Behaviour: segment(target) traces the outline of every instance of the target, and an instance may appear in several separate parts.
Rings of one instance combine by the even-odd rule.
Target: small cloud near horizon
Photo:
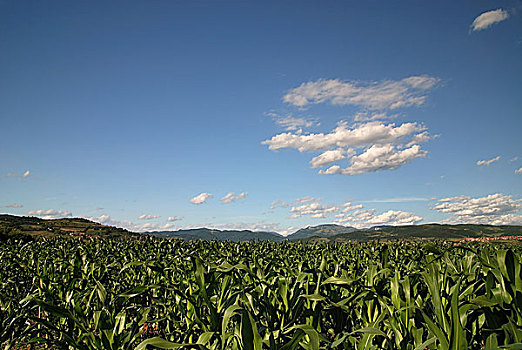
[[[5,206],[8,208],[22,208],[23,206],[22,204],[14,203],[13,204],[7,205]]]

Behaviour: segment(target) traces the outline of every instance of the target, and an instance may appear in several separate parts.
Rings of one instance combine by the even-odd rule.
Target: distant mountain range
[[[189,240],[203,239],[208,240],[212,239],[238,241],[261,240],[275,241],[292,240],[341,242],[352,241],[386,240],[409,239],[451,239],[474,238],[487,236],[522,235],[522,226],[466,225],[429,224],[402,226],[377,226],[366,229],[357,229],[353,227],[330,224],[302,228],[291,235],[285,236],[273,232],[233,231],[212,230],[207,228],[173,231],[151,232],[145,234],[166,238],[177,238]]]
[[[134,233],[122,228],[104,225],[81,218],[70,218],[49,220],[33,217],[6,215],[0,215],[0,238],[15,235],[38,237],[70,236],[125,237],[138,237],[146,235],[164,238],[174,238],[188,240],[196,240],[267,241],[280,242],[286,240],[320,241],[335,242],[382,240],[412,239],[454,239],[501,236],[510,235],[522,235],[522,226],[464,225],[431,224],[402,226],[376,226],[366,229],[357,229],[353,227],[330,224],[311,226],[301,229],[290,235],[284,236],[274,232],[258,232],[247,230],[220,230],[204,228],[140,233]]]

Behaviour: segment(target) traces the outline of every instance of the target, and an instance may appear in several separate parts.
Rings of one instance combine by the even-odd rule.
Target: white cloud
[[[7,205],[5,206],[8,208],[22,208],[23,206],[22,204],[14,203],[13,204]]]
[[[160,217],[161,216],[147,214],[143,214],[138,217],[139,220],[150,220],[155,219]]]
[[[189,200],[191,204],[199,205],[203,203],[209,198],[213,196],[212,194],[203,192]]]
[[[9,177],[13,177],[26,178],[32,173],[28,170],[26,170],[23,174],[11,173],[7,173],[6,176]]]
[[[45,210],[41,209],[38,210],[30,211],[29,210],[28,215],[32,215],[36,216],[41,217],[44,219],[52,219],[61,218],[72,217],[72,213],[70,211],[66,211],[50,209]]]
[[[488,196],[475,198],[464,196],[445,198],[440,199],[433,208],[442,213],[452,214],[454,222],[476,224],[491,224],[495,225],[510,224],[522,224],[522,216],[520,213],[522,206],[522,199],[515,199],[510,195],[505,195],[497,193]]]
[[[312,202],[305,204],[297,206],[293,206],[290,210],[290,218],[298,218],[304,215],[308,215],[313,218],[325,218],[328,214],[336,212],[340,209],[335,206],[328,204],[323,204],[318,201]]]
[[[311,159],[310,163],[313,168],[321,167],[332,163],[346,158],[353,154],[353,150],[346,151],[341,149],[337,149],[333,150],[329,150]]]
[[[481,160],[477,161],[476,165],[481,166],[488,166],[494,162],[498,161],[498,160],[502,157],[498,156],[488,160]]]
[[[478,31],[483,30],[488,28],[494,24],[506,20],[509,16],[508,12],[502,9],[498,9],[485,12],[476,17],[471,25],[471,31]]]
[[[331,132],[327,134],[320,133],[303,135],[290,133],[282,133],[274,136],[269,140],[262,141],[262,144],[268,145],[270,150],[275,151],[286,148],[291,148],[299,150],[300,152],[309,151],[315,151],[329,149],[333,147],[347,148],[354,147],[367,147],[376,144],[399,143],[404,142],[404,139],[412,136],[418,132],[422,132],[426,129],[423,125],[413,122],[404,123],[396,127],[394,123],[386,124],[375,121],[362,124],[357,124],[349,128],[347,122],[339,122],[337,127]]]
[[[237,195],[236,196],[233,192],[229,192],[229,193],[220,199],[220,200],[223,204],[227,204],[238,200],[246,197],[248,194],[247,192],[243,192]]]
[[[522,172],[522,167],[516,170],[515,171],[516,174],[521,174]]]
[[[350,214],[340,214],[335,221],[334,223],[348,225],[358,228],[363,228],[378,225],[390,225],[394,226],[405,225],[413,225],[423,220],[423,218],[412,213],[398,210],[390,210],[380,214],[376,214],[376,209],[365,209],[361,210],[357,210]]]
[[[394,170],[405,164],[410,162],[417,158],[425,157],[427,152],[421,149],[419,145],[414,145],[409,148],[401,150],[395,146],[390,144],[385,145],[373,145],[361,154],[350,159],[351,165],[343,170],[337,166],[333,166],[324,171],[318,172],[321,174],[337,174],[354,175],[383,170]]]
[[[346,213],[354,210],[363,208],[363,204],[353,205],[352,204],[351,202],[347,202],[342,205],[342,213]]]
[[[426,131],[423,132],[418,134],[413,135],[410,141],[406,145],[406,147],[410,147],[416,144],[418,144],[426,142],[434,138],[439,137],[439,135],[431,135]]]
[[[278,114],[274,112],[270,112],[266,114],[273,119],[276,124],[284,128],[288,131],[297,130],[304,128],[309,128],[315,125],[318,125],[315,120],[309,119],[302,117],[294,117],[291,113],[284,116]]]
[[[518,160],[519,158],[520,157],[516,156],[512,158],[508,161],[510,162],[514,162]]]
[[[402,225],[413,225],[423,220],[423,218],[412,213],[403,211],[398,211],[390,210],[384,213],[371,217],[367,222],[371,224],[380,225],[391,225],[395,226]]]
[[[299,218],[303,216],[308,216],[311,218],[325,218],[332,217],[334,223],[342,225],[349,225],[357,228],[361,228],[379,225],[413,225],[423,220],[423,218],[413,213],[397,210],[389,210],[379,214],[376,209],[371,208],[365,209],[362,204],[355,204],[349,201],[340,205],[328,204],[322,203],[321,199],[316,199],[313,197],[306,197],[313,199],[310,202],[299,204],[295,202],[289,211],[291,218]]]
[[[339,165],[333,165],[325,170],[321,170],[320,169],[319,174],[327,175],[331,175],[338,174],[342,173],[341,168]]]
[[[328,103],[336,105],[354,105],[363,107],[369,109],[394,109],[403,107],[416,106],[422,105],[425,101],[427,92],[433,88],[440,80],[437,78],[426,75],[408,77],[398,81],[390,80],[386,80],[375,82],[360,82],[358,81],[346,82],[336,79],[326,80],[322,79],[315,81],[303,83],[299,87],[289,90],[287,94],[283,97],[283,101],[298,107],[303,107],[309,104]]]
[[[179,217],[176,216],[172,217],[168,217],[167,220],[169,222],[179,221],[183,219],[183,217]]]
[[[387,145],[374,145],[358,156],[354,156],[351,160],[351,166],[343,170],[342,173],[352,175],[381,170],[394,170],[405,164],[410,162],[416,158],[425,157],[427,152],[421,149],[419,145],[414,145],[409,148],[402,150],[398,150],[396,146],[389,144]]]

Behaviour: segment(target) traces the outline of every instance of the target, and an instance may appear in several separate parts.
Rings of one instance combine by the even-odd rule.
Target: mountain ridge
[[[457,224],[453,225],[433,223],[419,225],[391,226],[380,225],[364,229],[357,229],[353,227],[333,224],[327,224],[305,227],[285,237],[277,232],[243,230],[222,230],[205,228],[183,229],[172,231],[158,231],[138,233],[129,231],[123,228],[105,225],[81,218],[43,219],[37,217],[0,214],[0,237],[5,237],[18,235],[36,237],[72,236],[87,237],[137,237],[152,236],[162,238],[174,238],[188,240],[226,240],[243,242],[244,241],[268,241],[281,242],[286,240],[293,241],[317,241],[338,242],[384,240],[450,239],[455,240],[469,238],[492,237],[510,235],[522,235],[522,225],[501,225]]]

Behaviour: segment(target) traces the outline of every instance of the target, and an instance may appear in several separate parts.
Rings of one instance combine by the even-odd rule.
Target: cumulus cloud
[[[38,210],[30,211],[29,210],[28,215],[32,215],[36,216],[41,217],[44,219],[52,219],[61,218],[72,217],[72,213],[70,211],[66,211],[50,209],[45,210],[41,209]]]
[[[13,204],[7,205],[5,206],[8,208],[22,208],[23,206],[22,204],[14,203]]]
[[[321,167],[332,163],[346,158],[353,155],[354,151],[350,149],[346,151],[342,149],[336,149],[334,150],[329,150],[324,152],[318,156],[314,157],[310,162],[313,168]]]
[[[499,8],[499,9],[488,11],[483,13],[476,17],[471,25],[471,31],[478,31],[483,30],[488,28],[494,24],[506,20],[509,16],[508,12],[504,10]]]
[[[520,213],[522,206],[522,199],[515,199],[510,195],[505,195],[500,193],[496,193],[483,197],[472,198],[467,196],[462,196],[445,198],[439,199],[434,207],[438,212],[451,214],[454,222],[476,224],[490,224],[495,225],[518,224],[522,224],[522,216]]]
[[[522,167],[520,168],[515,170],[515,174],[522,174]]]
[[[282,133],[262,142],[272,151],[276,151],[286,148],[295,149],[301,152],[308,152],[323,151],[318,155],[312,158],[310,162],[312,168],[322,167],[344,159],[349,159],[350,166],[343,169],[337,163],[324,170],[319,170],[319,174],[339,174],[352,175],[381,170],[393,170],[417,158],[425,157],[427,153],[419,144],[432,138],[421,124],[413,122],[405,123],[397,126],[393,123],[388,124],[377,121],[361,124],[354,124],[350,128],[346,122],[340,122],[336,128],[329,133],[312,133],[308,134],[294,133]]]
[[[493,163],[497,161],[502,157],[498,156],[488,160],[481,160],[477,161],[476,165],[479,166],[488,166]]]
[[[155,219],[160,217],[161,216],[147,214],[143,214],[138,217],[139,220],[150,220]]]
[[[390,210],[384,213],[371,217],[367,222],[371,224],[382,225],[391,225],[395,226],[402,225],[412,225],[423,220],[423,218],[412,213],[403,211],[398,211]]]
[[[305,197],[313,200],[303,203],[298,203],[295,201],[292,203],[281,202],[288,204],[290,217],[295,219],[305,216],[312,218],[332,218],[334,223],[342,225],[349,225],[357,228],[361,228],[379,225],[413,225],[425,219],[413,213],[399,210],[389,210],[379,214],[376,209],[370,208],[366,208],[361,204],[356,204],[349,201],[339,205],[324,203],[319,199],[312,197]]]
[[[167,220],[169,222],[179,221],[183,219],[183,217],[179,217],[176,216],[172,217],[168,217]]]
[[[32,173],[28,170],[26,170],[23,174],[11,173],[7,173],[6,176],[11,177],[26,178]]]
[[[317,124],[315,120],[302,117],[295,117],[291,114],[281,115],[274,112],[270,112],[266,114],[273,119],[276,124],[284,128],[288,131],[297,130],[304,128],[309,128]]]
[[[290,209],[290,214],[291,212],[290,218],[298,218],[304,215],[308,215],[312,218],[326,218],[327,214],[336,212],[339,209],[335,206],[331,205],[325,205],[319,202],[313,202],[305,204],[299,206],[295,206]]]
[[[361,210],[356,210],[351,213],[339,214],[336,218],[335,223],[340,224],[349,225],[357,228],[361,228],[379,225],[390,225],[394,226],[407,225],[413,225],[423,220],[423,218],[412,213],[398,210],[389,210],[378,215],[375,209],[359,209]]]
[[[261,143],[268,145],[269,149],[275,151],[287,148],[291,148],[296,149],[301,152],[308,151],[315,151],[329,149],[333,147],[347,148],[356,147],[367,147],[374,144],[399,143],[405,139],[414,135],[419,132],[424,132],[426,128],[422,125],[418,123],[412,122],[405,123],[397,126],[393,123],[387,124],[375,121],[362,124],[357,124],[351,127],[345,122],[339,122],[337,126],[332,132],[325,134],[324,133],[308,134],[303,135],[291,133],[282,133],[274,136],[270,139]]]
[[[248,194],[247,192],[243,192],[237,195],[236,196],[233,192],[229,192],[229,193],[220,199],[220,200],[223,204],[227,204],[238,200],[246,197]]]
[[[387,145],[374,145],[358,156],[354,156],[351,160],[351,165],[340,172],[343,174],[354,175],[369,172],[374,172],[380,170],[394,170],[405,164],[410,162],[416,158],[425,157],[427,152],[421,149],[419,145],[415,145],[409,148],[402,150],[397,149],[394,145],[389,144]]]
[[[325,204],[322,203],[322,199],[318,198],[310,197],[305,197],[303,198],[299,198],[292,203],[290,211],[290,218],[298,218],[304,216],[310,216],[310,218],[325,218],[341,211],[344,213],[357,209],[363,208],[363,204],[354,205],[350,202],[347,202],[341,205]],[[306,198],[306,201],[302,200]]]
[[[328,80],[322,79],[315,81],[303,83],[299,87],[289,90],[287,94],[283,97],[283,101],[297,107],[303,107],[310,104],[329,103],[336,105],[353,105],[363,107],[370,110],[381,109],[393,109],[405,107],[422,105],[425,101],[427,92],[435,87],[440,79],[426,75],[418,75],[405,78],[401,80],[388,80],[368,82],[352,81],[342,81],[338,79],[334,79]]]
[[[199,205],[203,203],[209,198],[213,196],[212,194],[203,192],[189,200],[191,204]]]
[[[363,206],[362,204],[354,205],[350,202],[347,202],[342,205],[342,213],[346,213],[354,210],[363,208]]]

